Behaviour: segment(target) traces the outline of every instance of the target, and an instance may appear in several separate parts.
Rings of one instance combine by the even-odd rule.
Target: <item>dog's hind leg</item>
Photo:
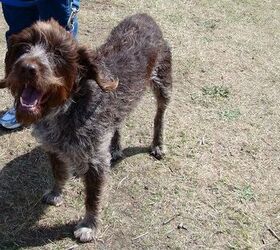
[[[164,121],[164,117],[166,110],[167,106],[170,102],[172,87],[172,79],[171,56],[171,52],[167,46],[164,51],[160,55],[160,57],[152,73],[152,87],[157,103],[157,108],[156,115],[154,119],[154,131],[153,140],[151,148],[151,155],[157,159],[161,159],[164,155],[163,134]]]
[[[69,176],[65,163],[58,159],[57,155],[52,153],[48,153],[49,158],[51,163],[53,174],[55,181],[55,183],[52,190],[43,195],[43,202],[52,205],[58,206],[62,204],[63,202],[62,194],[62,190]]]
[[[114,134],[111,140],[110,150],[112,159],[112,161],[115,161],[119,160],[123,158],[123,154],[120,139],[121,141],[120,130],[118,129],[116,129]]]

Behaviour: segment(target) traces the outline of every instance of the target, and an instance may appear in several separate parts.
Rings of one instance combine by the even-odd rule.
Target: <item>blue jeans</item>
[[[6,33],[6,39],[8,39],[10,35],[14,34],[19,32],[25,28],[28,27],[38,20],[47,20],[53,18],[58,21],[60,25],[68,29],[67,22],[70,16],[72,11],[71,6],[72,0],[37,0],[34,6],[26,7],[17,7],[12,5],[12,0],[7,5],[6,1],[3,1],[2,6],[4,17],[10,29]],[[78,26],[78,22],[76,17],[74,23],[74,28],[72,32],[73,36],[77,36]]]

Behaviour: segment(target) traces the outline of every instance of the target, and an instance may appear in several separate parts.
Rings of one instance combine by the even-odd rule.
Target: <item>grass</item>
[[[78,179],[70,180],[65,189],[65,202],[60,208],[47,207],[40,203],[41,195],[53,184],[47,159],[30,134],[30,128],[10,133],[0,129],[0,249],[88,249],[279,249],[279,241],[270,233],[268,227],[280,236],[280,217],[279,144],[280,138],[279,57],[280,7],[277,1],[245,0],[231,1],[226,0],[176,1],[166,0],[144,1],[105,0],[95,1],[83,1],[79,15],[80,25],[79,40],[90,47],[97,47],[103,42],[112,28],[125,16],[138,12],[146,12],[153,16],[160,25],[173,50],[174,95],[166,117],[166,143],[168,152],[164,160],[156,161],[147,154],[146,147],[150,144],[155,110],[152,94],[148,92],[142,103],[128,119],[123,129],[123,144],[129,156],[119,163],[111,172],[102,208],[97,243],[79,244],[73,238],[72,229],[84,211],[82,182]],[[0,90],[0,109],[4,111],[12,104],[12,99],[6,90]],[[0,56],[4,57],[6,46],[3,35],[0,39]],[[3,34],[7,28],[2,17],[0,28]],[[188,230],[177,228],[182,223]],[[176,216],[168,223],[163,223]]]
[[[233,120],[239,117],[241,114],[239,109],[234,109],[230,110],[226,110],[219,112],[219,115],[221,119],[229,120]]]
[[[250,185],[246,185],[240,189],[239,192],[239,196],[241,200],[246,202],[250,201],[254,201],[255,197],[254,192],[251,186]]]
[[[229,92],[228,88],[221,86],[212,86],[210,87],[203,87],[202,89],[203,95],[207,95],[213,98],[228,98],[229,96]]]

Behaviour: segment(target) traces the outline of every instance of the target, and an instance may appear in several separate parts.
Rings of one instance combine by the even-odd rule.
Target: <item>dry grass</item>
[[[153,113],[149,108],[154,101],[149,92],[139,109],[127,120],[123,130],[123,141],[128,157],[113,169],[108,187],[107,198],[102,210],[97,242],[82,245],[73,240],[71,228],[83,213],[82,183],[78,180],[70,181],[65,191],[66,203],[60,208],[46,207],[39,202],[44,191],[51,186],[49,166],[45,156],[38,148],[28,129],[11,133],[1,131],[0,154],[0,241],[1,249],[33,248],[40,249],[110,249],[280,249],[280,244],[274,234],[280,236],[280,183],[279,179],[280,163],[280,84],[280,44],[279,40],[280,24],[280,6],[277,1],[259,0],[200,0],[158,0],[152,1],[94,0],[82,2],[80,16],[80,41],[94,47],[100,45],[114,25],[127,15],[138,12],[149,12],[160,24],[173,49],[174,63],[174,97],[167,117],[166,142],[169,152],[164,161],[156,161],[147,155],[144,148],[150,145]],[[0,105],[3,110],[13,102],[6,91],[0,91]],[[1,35],[1,57],[5,52],[5,41]],[[6,27],[2,25],[1,30],[3,35]]]

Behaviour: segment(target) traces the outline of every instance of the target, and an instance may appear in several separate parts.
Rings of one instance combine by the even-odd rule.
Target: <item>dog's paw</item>
[[[112,151],[111,152],[111,158],[112,156],[111,161],[114,162],[115,162],[122,159],[124,156],[124,154],[122,150],[114,150]]]
[[[94,228],[87,227],[78,225],[74,232],[74,234],[75,238],[79,240],[81,242],[89,242],[95,239],[96,233],[96,229]]]
[[[163,146],[152,146],[150,150],[150,155],[151,155],[157,159],[157,160],[161,160],[165,155],[165,151]]]
[[[53,191],[48,191],[50,192],[45,193],[42,198],[42,202],[43,202],[50,205],[59,206],[63,203],[63,200],[62,195],[58,194]]]

